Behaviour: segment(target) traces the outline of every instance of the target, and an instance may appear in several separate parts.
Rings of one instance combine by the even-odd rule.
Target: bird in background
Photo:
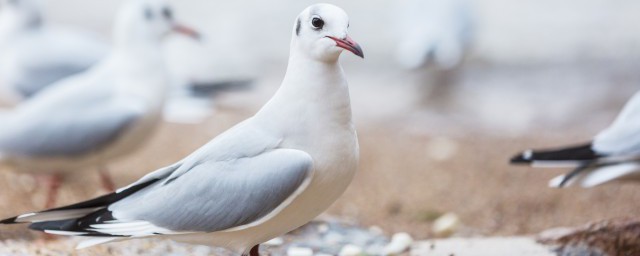
[[[21,215],[0,222],[6,224],[31,222],[30,228],[52,234],[91,237],[77,246],[81,248],[108,242],[138,238],[163,237],[183,242],[223,247],[244,255],[259,255],[259,244],[302,226],[323,212],[346,190],[354,175],[358,164],[359,152],[357,137],[352,118],[348,85],[338,58],[345,49],[360,57],[364,56],[360,46],[348,36],[349,18],[341,8],[327,4],[316,4],[307,8],[295,19],[287,70],[279,90],[254,116],[234,126],[177,163],[148,174],[136,182],[109,195],[65,207]],[[137,13],[142,11],[139,5],[130,5],[130,12]]]
[[[420,86],[422,101],[430,105],[430,110],[439,107],[446,107],[452,100],[455,87],[462,71],[464,59],[470,52],[473,39],[474,28],[472,7],[468,0],[406,0],[397,2],[400,7],[398,18],[398,43],[395,56],[400,67],[409,70],[420,70]]]
[[[511,164],[523,164],[535,167],[546,167],[551,168],[563,167],[574,168],[574,170],[564,175],[558,176],[550,181],[549,186],[559,188],[575,185],[588,188],[614,181],[640,181],[640,91],[634,95],[611,125],[599,133],[589,142],[576,145],[549,150],[528,150],[511,158]]]
[[[404,0],[399,21],[399,28],[401,40],[397,40],[399,43],[396,56],[399,63],[406,69],[415,69],[431,65],[441,70],[450,70],[460,65],[468,51],[473,37],[473,24],[472,11],[468,0]]]
[[[110,48],[95,35],[85,31],[66,28],[47,23],[43,16],[41,0],[0,0],[0,104],[9,106],[14,105],[37,94],[50,85],[66,77],[85,71],[107,55]]]
[[[63,177],[86,168],[99,168],[104,188],[113,192],[114,187],[105,165],[114,159],[128,154],[141,146],[150,136],[160,120],[168,81],[161,49],[161,44],[166,35],[172,32],[180,32],[196,38],[195,32],[179,24],[174,20],[172,10],[163,0],[129,2],[118,14],[114,30],[114,48],[110,55],[88,71],[62,80],[14,109],[0,113],[0,165],[22,172],[45,176],[48,184],[47,208],[54,206],[58,188]]]

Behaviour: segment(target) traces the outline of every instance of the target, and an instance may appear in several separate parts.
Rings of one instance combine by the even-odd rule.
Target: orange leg
[[[100,168],[99,171],[100,178],[103,189],[104,189],[109,192],[114,192],[115,190],[115,185],[110,175],[108,170],[105,168]]]
[[[47,199],[45,203],[45,209],[50,209],[56,206],[56,202],[57,200],[58,194],[62,179],[61,178],[58,174],[54,174],[46,177],[47,189],[48,187],[47,195]],[[58,238],[50,234],[44,234],[42,238],[46,241],[56,240],[54,239]]]
[[[56,205],[57,197],[58,193],[61,183],[61,178],[58,174],[54,174],[47,177],[46,178],[48,192],[47,190],[47,199],[45,203],[45,209],[49,209],[55,207]]]

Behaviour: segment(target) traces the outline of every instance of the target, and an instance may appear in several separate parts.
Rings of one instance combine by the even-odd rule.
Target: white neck
[[[134,47],[126,47],[122,45],[114,50],[112,57],[112,64],[118,74],[116,82],[116,89],[118,97],[144,101],[148,104],[155,107],[160,107],[164,101],[168,87],[168,79],[164,61],[161,54],[161,50],[159,45],[150,45],[144,48]]]
[[[328,61],[321,61],[315,60],[304,54],[299,54],[296,46],[292,48],[286,74],[280,88],[273,97],[256,115],[256,119],[269,118],[296,119],[298,122],[266,120],[270,124],[298,125],[315,127],[320,126],[336,126],[351,125],[351,109],[348,85],[338,60]],[[280,127],[286,130],[292,127]]]

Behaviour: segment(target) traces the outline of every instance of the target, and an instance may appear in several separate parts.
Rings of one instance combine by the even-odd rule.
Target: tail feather
[[[602,165],[589,168],[579,168],[568,174],[559,176],[553,179],[549,183],[549,187],[562,188],[577,185],[584,188],[590,188],[611,182],[640,176],[640,163],[634,162],[626,163],[611,165]]]
[[[94,238],[88,239],[79,243],[76,247],[77,250],[83,249],[97,245],[122,240],[121,238],[111,237],[98,237]]]
[[[598,160],[604,156],[599,154],[592,149],[592,143],[588,143],[582,145],[559,149],[534,151],[535,150],[528,150],[511,158],[510,162],[513,164],[529,164],[533,165],[554,167],[559,166],[570,166],[575,167]]]
[[[640,164],[636,163],[625,163],[627,164],[622,164],[602,167],[588,173],[581,182],[581,186],[587,188],[598,186],[606,183],[618,180],[622,180],[632,175],[640,172]]]

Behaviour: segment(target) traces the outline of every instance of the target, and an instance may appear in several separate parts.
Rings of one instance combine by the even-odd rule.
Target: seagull
[[[41,10],[41,0],[0,0],[0,101],[6,105],[14,105],[25,99],[32,97],[48,86],[66,77],[83,72],[105,57],[109,51],[109,47],[96,36],[88,32],[50,25],[45,22]]]
[[[640,181],[640,92],[637,92],[625,106],[614,122],[607,128],[595,136],[592,141],[577,145],[550,150],[528,150],[511,158],[511,164],[526,164],[535,167],[564,167],[575,168],[572,172],[555,178],[550,181],[549,186],[559,188],[574,185],[588,188],[614,181]]]
[[[274,96],[252,117],[227,130],[193,153],[176,163],[148,174],[132,184],[107,195],[73,205],[19,216],[1,221],[1,224],[32,223],[29,228],[59,235],[84,236],[93,238],[79,244],[78,248],[114,241],[150,237],[164,237],[183,242],[223,247],[244,255],[259,255],[259,244],[302,226],[327,209],[348,187],[357,169],[359,154],[358,140],[352,118],[348,85],[343,71],[338,61],[342,51],[346,50],[360,57],[364,56],[361,47],[348,36],[349,19],[346,13],[339,7],[328,4],[315,4],[305,9],[295,20],[290,49],[288,67],[281,86]]]
[[[471,10],[468,0],[406,0],[399,21],[403,39],[398,46],[396,57],[399,63],[406,69],[415,69],[429,65],[437,67],[442,70],[450,70],[460,65],[471,44],[473,29]]]
[[[115,43],[113,52],[98,64],[86,72],[64,79],[12,110],[0,112],[0,165],[8,166],[16,170],[34,174],[44,174],[48,181],[49,192],[46,207],[54,207],[57,190],[62,177],[76,170],[96,166],[100,169],[101,179],[106,190],[113,191],[113,185],[105,167],[108,161],[127,154],[138,148],[150,135],[161,119],[161,112],[165,95],[167,80],[161,50],[161,43],[166,34],[172,31],[185,33],[193,37],[197,36],[195,32],[175,22],[170,8],[164,1],[142,0],[131,2],[122,9],[117,17],[114,34]]]

